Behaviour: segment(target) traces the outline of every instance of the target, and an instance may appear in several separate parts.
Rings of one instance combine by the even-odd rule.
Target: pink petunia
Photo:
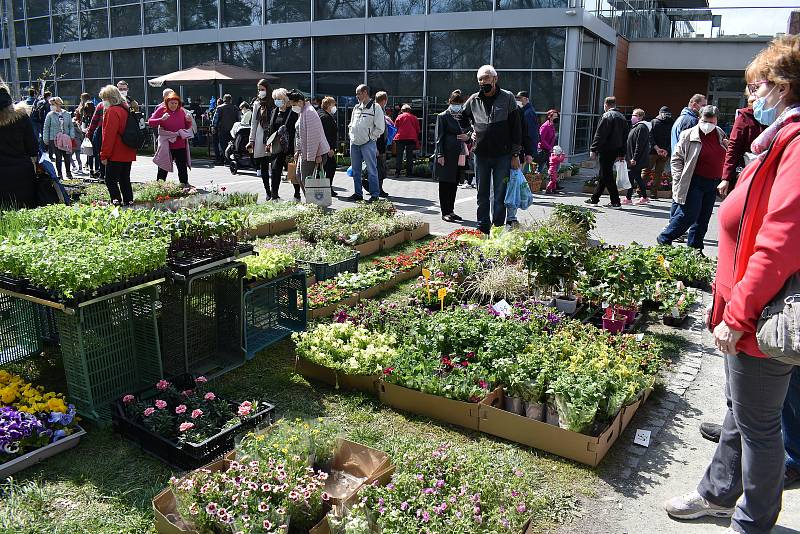
[[[195,381],[196,383],[201,384],[208,382],[208,380],[207,378],[203,376],[200,376],[195,379]]]
[[[179,431],[181,432],[185,432],[193,428],[194,424],[190,422],[183,422],[179,427]]]
[[[135,401],[135,397],[129,393],[122,398],[124,404],[129,404]]]
[[[194,419],[196,419],[202,416],[203,415],[203,411],[199,409],[196,409],[192,411],[191,416]]]
[[[148,408],[144,410],[143,414],[145,417],[149,417],[151,415],[155,412],[155,409],[151,407],[148,407]]]
[[[238,415],[241,417],[247,416],[251,413],[252,409],[252,404],[248,401],[243,401],[238,408]]]
[[[156,408],[160,409],[164,409],[167,407],[167,403],[163,400],[159,399],[155,401],[155,404]]]
[[[209,392],[205,394],[204,399],[204,400],[208,401],[212,401],[216,399],[216,397],[214,393],[213,392]]]
[[[156,387],[159,391],[163,391],[167,390],[170,387],[171,383],[163,379],[158,382],[157,381]]]
[[[186,405],[182,404],[175,408],[175,413],[178,414],[182,414],[186,412],[188,410],[187,409]]]

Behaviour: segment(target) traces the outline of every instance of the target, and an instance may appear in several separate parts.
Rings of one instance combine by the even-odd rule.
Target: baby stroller
[[[250,126],[242,126],[236,133],[226,148],[225,153],[225,159],[232,174],[237,174],[238,170],[244,168],[251,168],[255,170],[256,166],[251,154],[246,149],[249,140],[250,132]]]

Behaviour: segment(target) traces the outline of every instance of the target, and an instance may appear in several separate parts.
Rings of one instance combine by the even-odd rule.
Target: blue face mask
[[[453,104],[449,106],[451,111],[455,113],[458,113],[462,111],[462,107],[464,106],[457,104]]]
[[[275,99],[274,102],[275,106],[278,107],[282,107],[284,102],[282,99]]]
[[[769,108],[765,108],[766,102],[766,98],[774,91],[775,87],[773,87],[773,90],[764,97],[759,97],[753,104],[753,108],[754,118],[760,123],[765,126],[771,125],[777,118],[777,104]]]

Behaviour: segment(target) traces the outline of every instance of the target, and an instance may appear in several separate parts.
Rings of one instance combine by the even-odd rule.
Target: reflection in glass
[[[73,106],[78,104],[80,95],[82,91],[82,84],[81,80],[68,81],[64,80],[58,80],[57,82],[55,95],[59,96],[63,101],[65,106]]]
[[[145,48],[146,70],[148,77],[154,77],[172,72],[177,71],[179,67],[178,56],[178,51],[177,47],[157,47],[153,48]]]
[[[346,19],[347,18],[363,18],[365,15],[365,0],[315,0],[315,16],[316,20]]]
[[[43,16],[48,15],[50,11],[50,7],[49,0],[29,0],[25,2],[27,5],[27,16],[30,17]],[[22,6],[22,1],[18,3]]]
[[[473,11],[492,11],[492,0],[430,0],[430,13],[437,13],[462,12]]]
[[[315,71],[356,70],[364,70],[364,34],[320,37],[315,39]]]
[[[30,66],[30,74],[31,80],[36,80],[42,78],[53,78],[54,73],[53,60],[53,56],[38,56],[29,58]]]
[[[596,74],[595,53],[597,45],[598,39],[589,34],[584,32],[582,40],[581,57],[581,71]]]
[[[428,72],[428,85],[427,94],[429,99],[434,99],[440,102],[446,102],[451,92],[455,89],[460,89],[466,98],[477,91],[478,87],[475,70],[464,71]]]
[[[425,14],[425,0],[369,0],[369,17],[408,15],[421,14]]]
[[[130,5],[128,6],[111,8],[111,27],[112,37],[116,37],[134,35],[141,35],[141,28],[140,5]]]
[[[218,59],[217,43],[212,43],[210,44],[203,44],[185,45],[181,47],[181,61],[182,69],[186,69],[205,62]]]
[[[116,50],[112,51],[112,56],[114,71],[117,76],[143,76],[142,49],[135,48],[135,49]]]
[[[502,10],[517,9],[546,8],[567,8],[568,4],[567,0],[498,0],[497,4],[497,8]]]
[[[30,45],[43,44],[51,43],[50,25],[50,21],[48,17],[42,18],[28,19],[27,25],[28,31],[28,42]],[[77,40],[77,26],[74,29],[74,37],[70,36],[70,40]],[[53,26],[56,26],[55,16],[53,19]]]
[[[16,46],[21,47],[26,46],[26,27],[24,21],[18,21],[14,23]],[[4,35],[6,39],[3,44],[3,46],[6,46],[7,40],[8,38]],[[47,34],[49,37],[49,30]]]
[[[595,78],[586,74],[582,73],[579,76],[578,100],[577,111],[579,113],[594,113],[595,111],[594,101],[595,91]]]
[[[429,35],[428,60],[428,67],[435,69],[473,69],[477,72],[477,68],[490,62],[491,32],[487,30],[477,30],[475,31],[454,31],[432,32]]]
[[[597,75],[603,78],[607,78],[608,76],[609,61],[611,52],[611,47],[601,42],[599,44],[599,51],[598,66]]]
[[[289,89],[297,89],[307,94],[311,92],[311,78],[310,73],[288,73],[284,74],[278,73],[274,75],[280,79],[271,85],[273,88],[282,87]]]
[[[52,17],[53,35],[53,42],[65,42],[76,41],[79,39],[78,24],[78,17],[74,15],[60,15]],[[29,31],[32,41],[34,40],[34,29],[29,25]]]
[[[144,78],[138,77],[123,77],[117,74],[116,81],[123,79],[128,83],[129,89],[129,96],[141,104],[145,102],[145,95]],[[158,90],[164,90],[162,88]]]
[[[499,71],[499,83],[501,87],[514,93],[521,91],[528,91],[531,96],[531,100],[535,109],[539,113],[545,112],[549,109],[559,109],[561,105],[561,99],[563,80],[563,73],[559,71],[547,72],[540,71],[530,72],[508,71]]]
[[[76,14],[78,11],[78,2],[75,0],[52,0],[51,4],[52,6],[52,14],[64,14],[71,13]],[[91,7],[102,7],[100,6],[81,6],[87,9]],[[29,12],[29,16],[33,15]],[[17,3],[22,4],[22,1]],[[29,9],[30,11],[30,3],[29,5]]]
[[[222,18],[222,27],[228,27],[243,26],[260,25],[262,12],[262,0],[221,0]]]
[[[265,41],[266,49],[266,68],[268,72],[305,71],[311,71],[311,42],[310,38],[290,38],[286,39],[274,39]]]
[[[177,31],[177,9],[175,0],[165,0],[156,2],[148,2],[144,4],[144,30],[146,34],[164,33]]]
[[[367,84],[373,93],[379,91],[386,91],[390,97],[421,97],[423,94],[423,72],[419,71],[407,71],[403,72],[369,72],[367,78]]]
[[[94,78],[109,77],[111,73],[109,55],[108,51],[100,51],[98,52],[84,53],[82,58],[83,60],[83,76],[87,78]]]
[[[340,72],[336,73],[316,74],[316,90],[318,95],[328,95],[336,97],[352,97],[354,101],[355,88],[364,82],[364,77],[363,72]]]
[[[369,69],[376,70],[411,70],[424,68],[424,33],[400,33],[374,34],[368,36]]]
[[[263,72],[262,59],[262,41],[238,41],[240,42],[222,43],[222,61],[230,64],[244,67],[257,72]]]
[[[182,0],[180,5],[181,13],[181,30],[192,30],[217,28],[217,0]]]
[[[80,13],[81,29],[82,40],[87,40],[104,38],[108,38],[109,34],[108,29],[108,13],[107,9],[96,9],[98,10],[85,11]]]
[[[594,128],[597,120],[595,116],[585,116],[584,115],[575,117],[575,132],[572,153],[578,154],[588,152],[594,133]]]
[[[499,69],[563,69],[566,33],[564,28],[532,28],[530,29],[495,29],[494,66]]]
[[[298,1],[294,0],[265,0],[266,4],[266,12],[265,23],[279,23],[302,22],[311,20],[311,0]]]
[[[57,60],[56,67],[56,71],[58,78],[79,79],[81,78],[81,71],[80,54],[64,54]]]
[[[106,0],[80,0],[79,5],[81,10],[87,10],[97,8],[105,7],[108,5]]]
[[[24,17],[24,3],[20,1],[18,1],[14,3],[14,19],[17,20],[22,20]]]

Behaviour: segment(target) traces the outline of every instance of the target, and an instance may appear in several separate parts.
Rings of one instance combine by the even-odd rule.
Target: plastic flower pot
[[[626,323],[631,325],[635,321],[638,310],[635,308],[617,308],[617,313],[622,315],[626,317]]]
[[[557,309],[567,315],[574,315],[577,309],[577,301],[576,297],[560,295],[555,298],[555,304]]]
[[[525,414],[525,409],[524,402],[519,397],[504,396],[504,407],[506,411],[520,415]]]
[[[559,426],[559,417],[557,409],[553,402],[549,401],[546,406],[546,411],[544,421],[548,424],[555,426]]]
[[[603,316],[602,321],[602,328],[608,331],[613,334],[617,334],[623,331],[626,324],[626,316],[616,316],[612,318]]]
[[[525,417],[538,421],[545,421],[546,417],[546,408],[544,404],[540,403],[535,403],[525,402]]]

